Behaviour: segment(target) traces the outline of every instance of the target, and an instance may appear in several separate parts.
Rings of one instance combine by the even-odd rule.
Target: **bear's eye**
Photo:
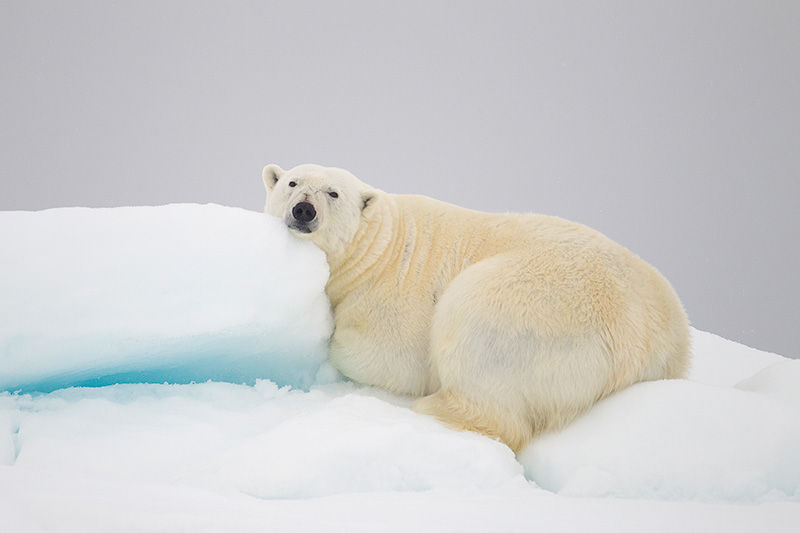
[[[333,192],[329,192],[329,196],[333,198],[338,198],[339,196],[337,192],[331,191]]]
[[[294,187],[298,184],[294,181],[290,181],[288,184],[289,187]]]

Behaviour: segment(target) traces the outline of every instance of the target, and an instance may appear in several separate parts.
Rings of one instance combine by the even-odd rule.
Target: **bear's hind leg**
[[[611,371],[607,352],[587,317],[572,316],[566,327],[559,322],[554,312],[560,300],[545,297],[552,294],[551,287],[527,272],[523,261],[515,257],[497,256],[472,265],[453,280],[438,302],[434,315],[429,353],[432,369],[441,384],[439,390],[415,403],[415,411],[432,415],[452,427],[475,431],[500,440],[516,451],[520,450],[535,433],[560,428],[606,394]]]
[[[509,446],[516,454],[532,437],[531,425],[519,413],[515,414],[508,412],[502,416],[483,408],[486,402],[473,402],[452,392],[441,389],[435,393],[420,399],[414,403],[413,408],[416,412],[432,416],[448,426],[455,429],[476,432],[498,440]]]

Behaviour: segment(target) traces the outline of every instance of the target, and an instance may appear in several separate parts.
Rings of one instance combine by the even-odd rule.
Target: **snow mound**
[[[210,379],[253,384],[258,377],[297,387],[309,387],[324,361],[332,323],[324,288],[328,274],[324,254],[311,244],[294,239],[277,219],[259,213],[213,205],[179,205],[101,209],[68,208],[34,212],[0,212],[0,390],[49,391],[69,386],[140,382],[186,383]]]
[[[786,359],[767,366],[752,376],[737,383],[734,387],[741,390],[755,392],[784,402],[795,409],[800,410],[800,360],[790,360]]]
[[[44,395],[0,395],[0,463],[28,473],[57,472],[163,483],[177,481],[217,491],[232,491],[267,499],[305,498],[362,492],[422,491],[438,489],[492,489],[522,479],[523,469],[507,446],[475,434],[453,432],[402,405],[403,400],[345,383],[313,388],[309,393],[279,387],[268,381],[258,381],[254,387],[214,382],[185,385],[129,384],[98,388],[65,389]]]
[[[372,397],[352,394],[334,399],[314,412],[305,413],[253,438],[223,455],[220,464],[220,473],[229,484],[248,494],[263,498],[304,498],[346,493],[404,491],[423,491],[437,489],[493,489],[522,474],[522,468],[515,460],[514,454],[503,444],[472,434],[455,434],[430,419]]]
[[[690,379],[711,385],[732,386],[769,365],[787,359],[779,355],[754,349],[725,339],[714,334],[692,329],[692,351],[694,356],[691,363]]]
[[[563,495],[719,502],[800,501],[800,463],[796,458],[800,443],[800,362],[750,348],[706,332],[693,330],[692,341],[693,358],[690,379],[641,383],[607,398],[561,432],[538,436],[519,455],[527,476],[543,488]]]
[[[541,487],[563,495],[582,496],[751,502],[792,499],[800,500],[800,462],[796,460],[800,442],[800,402],[787,403],[762,394],[686,381],[662,381],[637,384],[602,401],[586,415],[559,433],[540,436],[519,455],[528,475]]]

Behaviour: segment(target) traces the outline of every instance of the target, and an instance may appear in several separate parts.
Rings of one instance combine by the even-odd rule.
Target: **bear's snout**
[[[313,220],[316,216],[316,211],[314,207],[311,203],[307,202],[300,202],[294,206],[292,210],[292,214],[293,218],[299,222],[303,223],[307,223]]]

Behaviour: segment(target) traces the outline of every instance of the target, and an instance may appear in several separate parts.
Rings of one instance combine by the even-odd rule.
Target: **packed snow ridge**
[[[159,207],[139,207],[104,209],[67,208],[33,212],[0,212],[0,273],[0,390],[49,391],[69,386],[113,384],[123,382],[187,383],[211,380],[253,384],[257,378],[268,378],[280,385],[308,388],[324,364],[332,322],[324,288],[329,273],[322,253],[309,243],[292,238],[275,218],[258,213],[212,205],[174,205]]]
[[[148,526],[167,501],[185,516],[199,513],[221,527],[230,525],[232,507],[252,514],[254,530],[276,512],[275,502],[335,495],[346,508],[350,495],[420,493],[431,495],[400,505],[442,506],[477,490],[483,502],[528,501],[493,525],[528,524],[542,515],[542,506],[594,514],[583,498],[625,498],[681,502],[716,502],[720,528],[733,516],[744,526],[778,526],[800,520],[800,362],[755,350],[695,330],[691,379],[638,384],[603,401],[561,432],[539,436],[516,457],[506,446],[479,435],[454,431],[408,409],[411,400],[345,381],[324,361],[332,323],[324,288],[328,273],[324,257],[312,244],[292,238],[278,220],[259,213],[211,205],[172,205],[157,207],[0,212],[0,391],[0,459],[0,514],[20,530],[32,521],[83,516],[61,500],[77,501],[98,531],[113,525],[91,510],[98,499],[115,502],[109,516],[136,515],[129,530]],[[756,513],[757,523],[743,522],[730,505],[777,504],[781,515]],[[680,507],[666,512],[665,529],[682,524]],[[209,504],[186,510],[198,497]]]

